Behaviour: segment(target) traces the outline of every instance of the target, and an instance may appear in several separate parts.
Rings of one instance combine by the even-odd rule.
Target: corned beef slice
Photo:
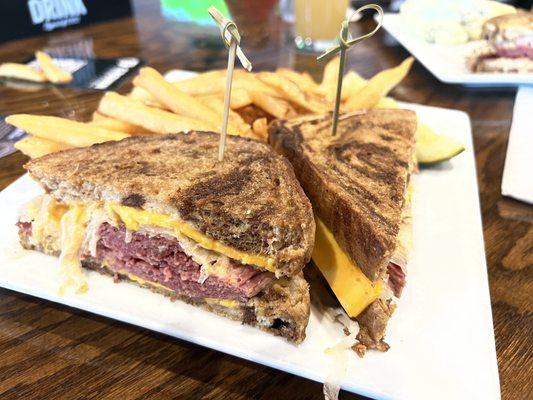
[[[106,260],[109,268],[115,271],[127,272],[148,281],[160,283],[178,293],[191,297],[207,297],[244,300],[257,294],[272,281],[273,275],[250,266],[231,261],[227,276],[222,279],[210,275],[203,283],[199,283],[201,266],[184,253],[178,242],[172,238],[160,235],[152,236],[139,233],[132,233],[131,240],[126,243],[126,231],[124,227],[117,228],[105,223],[100,226],[96,258],[100,261]]]
[[[398,265],[394,263],[390,262],[388,266],[388,270],[389,278],[388,283],[396,297],[400,297],[404,286],[406,282],[406,277],[405,273],[402,268]]]

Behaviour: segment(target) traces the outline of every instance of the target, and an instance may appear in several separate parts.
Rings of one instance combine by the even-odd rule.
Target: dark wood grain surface
[[[145,398],[322,399],[322,386],[313,382],[142,329],[6,290],[0,289],[0,399],[62,398],[107,399]],[[476,90],[441,84],[417,62],[408,78],[393,92],[397,99],[435,106],[453,108],[468,112],[472,121],[492,306],[502,393],[504,399],[533,398],[533,303],[531,299],[533,292],[533,213],[530,206],[501,197],[500,186],[515,94],[514,90]],[[165,20],[160,16],[159,2],[137,1],[135,17],[18,41],[0,45],[0,62],[24,60],[38,49],[111,57],[116,56],[140,56],[149,64],[162,71],[177,68],[203,70],[224,66],[226,52],[212,38],[204,37],[200,31]],[[316,64],[314,56],[297,54],[287,42],[287,29],[274,14],[260,22],[246,17],[246,2],[232,1],[231,8],[239,13],[238,23],[248,43],[246,50],[258,70],[287,66],[300,70],[309,70],[317,80],[321,77],[321,66]],[[86,121],[102,93],[38,87],[2,86],[0,90],[0,114],[27,112],[58,115]],[[390,37],[381,32],[374,38],[362,43],[349,53],[348,64],[367,77],[384,68],[396,65],[409,54]],[[26,159],[19,152],[0,160],[0,190],[23,173],[22,165]],[[359,398],[343,392],[341,398]],[[367,20],[360,27],[371,26]],[[126,83],[120,91],[130,88]]]

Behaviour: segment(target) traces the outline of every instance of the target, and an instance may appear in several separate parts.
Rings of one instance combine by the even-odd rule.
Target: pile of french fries
[[[104,94],[90,122],[78,122],[56,117],[20,114],[7,117],[7,122],[25,131],[30,135],[18,142],[16,147],[31,158],[73,147],[81,147],[112,140],[120,140],[128,136],[164,134],[194,130],[220,131],[222,118],[226,70],[215,70],[199,74],[191,78],[169,83],[155,68],[143,67],[133,81],[134,87],[126,96],[111,91]],[[249,73],[243,70],[235,70],[230,105],[228,133],[267,141],[267,123],[276,118],[290,118],[308,114],[320,114],[332,111],[336,90],[339,59],[335,58],[325,65],[322,82],[318,83],[307,73],[300,73],[283,67],[274,72]],[[341,99],[341,112],[348,112],[364,109],[397,107],[396,102],[386,95],[405,78],[414,60],[411,56],[396,67],[382,71],[367,80],[354,71],[349,71],[344,77]]]

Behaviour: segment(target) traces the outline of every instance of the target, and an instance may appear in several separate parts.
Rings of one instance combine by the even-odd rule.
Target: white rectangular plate
[[[447,46],[428,43],[421,38],[416,36],[410,31],[409,26],[402,21],[402,17],[398,14],[385,14],[383,21],[383,27],[394,37],[438,79],[443,82],[473,86],[515,86],[523,84],[533,84],[533,74],[493,73],[475,73],[468,69],[465,61],[475,48],[481,45],[480,41],[467,43],[463,45]]]
[[[388,330],[387,339],[392,348],[386,353],[370,352],[361,360],[350,349],[347,373],[341,384],[344,389],[373,397],[392,399],[499,399],[499,385],[475,168],[469,120],[466,114],[458,111],[421,106],[407,105],[419,113],[421,119],[441,132],[452,136],[466,145],[466,151],[451,161],[431,169],[426,169],[414,177],[415,192],[413,204],[414,220],[414,253],[409,268],[408,282]],[[306,342],[296,347],[282,339],[167,298],[125,282],[115,284],[112,279],[93,272],[86,272],[90,289],[86,294],[58,296],[58,258],[20,249],[15,224],[19,207],[41,191],[27,176],[23,176],[0,194],[0,286],[143,327],[314,380],[323,382],[330,371],[331,358],[323,352],[344,338],[340,327],[312,308]]]

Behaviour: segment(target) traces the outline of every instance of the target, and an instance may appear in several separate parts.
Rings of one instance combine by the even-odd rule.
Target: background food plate
[[[461,84],[469,86],[516,86],[524,84],[533,84],[533,74],[491,73],[475,73],[469,70],[466,64],[466,58],[483,43],[479,41],[456,46],[448,46],[432,44],[426,42],[412,33],[399,14],[385,14],[383,21],[383,27],[411,53],[439,80],[446,83]]]
[[[391,322],[387,337],[391,349],[386,353],[369,352],[362,360],[349,349],[347,373],[341,384],[344,389],[373,397],[392,399],[499,399],[499,384],[474,161],[469,120],[466,114],[457,111],[421,106],[407,105],[418,112],[423,121],[464,143],[467,150],[452,160],[414,176],[414,253],[409,268],[408,282],[398,308]],[[40,188],[25,175],[0,193],[0,286],[143,327],[317,381],[324,381],[331,371],[331,360],[324,350],[343,339],[341,327],[327,318],[313,305],[305,342],[297,347],[280,338],[200,310],[180,302],[171,302],[167,298],[124,282],[116,284],[110,279],[93,272],[87,272],[90,289],[86,294],[60,297],[57,293],[59,275],[57,258],[19,248],[15,224],[19,207],[40,192]]]

